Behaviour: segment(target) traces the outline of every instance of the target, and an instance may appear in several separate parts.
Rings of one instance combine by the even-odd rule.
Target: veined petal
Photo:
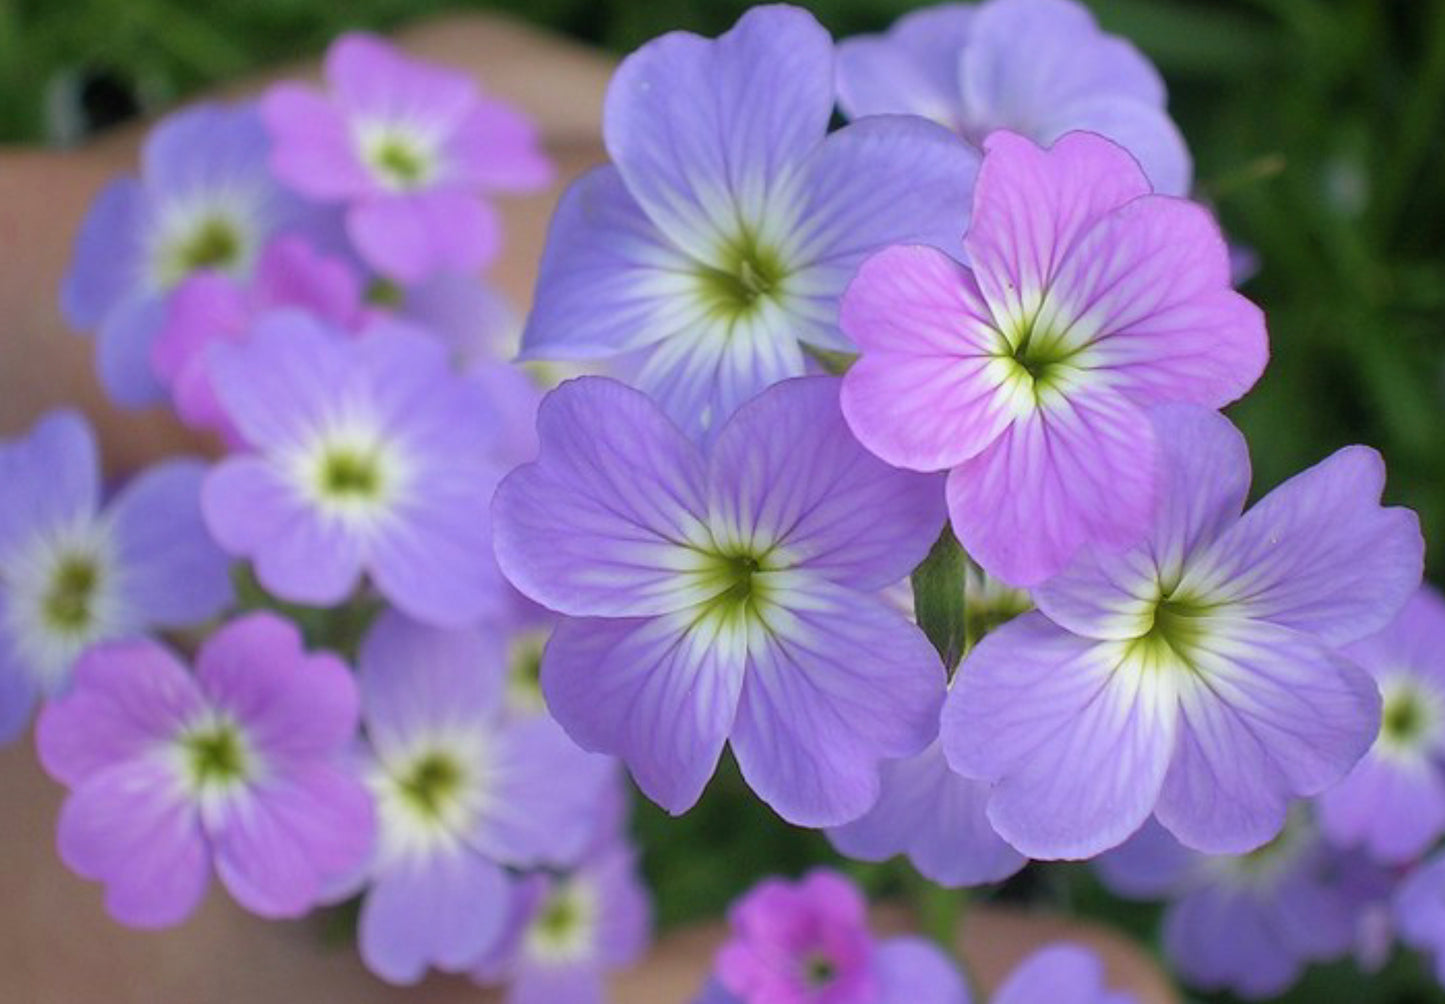
[[[1176,672],[1181,718],[1178,744],[1156,809],[1159,821],[1187,846],[1211,853],[1241,853],[1255,849],[1274,837],[1283,826],[1291,797],[1316,794],[1342,777],[1373,743],[1380,717],[1380,696],[1370,676],[1304,633],[1264,622],[1211,617],[1187,650],[1191,671]]]
[[[892,246],[865,260],[844,294],[839,322],[863,353],[844,378],[843,409],[852,430],[871,451],[891,464],[926,471],[944,470],[975,456],[996,440],[1016,417],[1007,361],[994,358],[1002,342],[971,272],[939,250],[921,246]]]
[[[1417,516],[1409,509],[1380,507],[1385,472],[1382,458],[1370,448],[1347,447],[1278,486],[1189,565],[1180,588],[1209,600],[1234,604],[1246,614],[1314,635],[1328,645],[1341,645],[1382,628],[1401,608],[1420,583],[1424,548]]]
[[[565,619],[552,634],[542,659],[541,683],[550,711],[582,748],[621,757],[645,795],[675,815],[692,807],[713,772],[734,719],[743,683],[746,648],[734,624],[686,610],[653,619]]]
[[[994,785],[988,816],[1001,836],[1024,854],[1043,859],[1091,857],[1122,842],[1142,824],[1154,807],[1168,767],[1177,727],[1176,692],[1166,676],[1130,657],[1119,643],[1090,641],[1067,633],[1037,613],[1026,613],[987,635],[960,667],[942,713],[942,743],[952,769]]]
[[[739,221],[750,227],[761,226],[778,192],[795,186],[804,158],[823,140],[833,105],[833,40],[809,13],[797,7],[770,6],[751,10],[728,32],[714,40],[676,31],[654,40],[626,58],[611,80],[604,109],[604,136],[609,153],[637,201],[671,241],[699,260],[709,261],[719,245],[735,236]]]
[[[1139,541],[1148,529],[1156,492],[1156,438],[1146,416],[1122,395],[1105,387],[1084,384],[1065,391],[1047,390],[1048,398],[1016,420],[992,446],[952,470],[947,483],[948,508],[954,529],[965,550],[989,573],[1011,585],[1032,587],[1062,570],[1084,545],[1117,550]]]
[[[711,452],[709,478],[709,526],[718,547],[773,555],[764,561],[804,566],[828,579],[864,590],[882,588],[907,575],[927,554],[945,519],[941,479],[892,468],[865,450],[851,434],[838,407],[839,380],[827,377],[812,377],[779,383],[745,405],[723,429]]]
[[[645,395],[612,380],[584,377],[564,384],[545,398],[538,415],[540,459],[511,473],[498,488],[492,507],[496,556],[503,571],[518,589],[544,606],[574,616],[642,616],[682,609],[702,599],[684,588],[680,573],[696,566],[699,553],[693,547],[706,542],[703,461],[698,452]]]
[[[880,761],[918,754],[935,736],[945,676],[936,654],[920,630],[877,599],[827,582],[812,579],[784,587],[748,630],[749,665],[731,741],[743,776],[758,795],[785,819],[803,827],[837,825],[858,817],[878,799]]]

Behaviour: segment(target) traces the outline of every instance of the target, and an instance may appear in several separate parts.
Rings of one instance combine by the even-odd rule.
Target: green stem
[[[925,878],[910,867],[908,871],[909,897],[918,927],[921,933],[936,943],[955,961],[959,960],[959,932],[969,893],[964,889],[947,889]]]

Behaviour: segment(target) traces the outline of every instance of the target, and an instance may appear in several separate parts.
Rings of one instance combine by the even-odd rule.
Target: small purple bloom
[[[729,911],[731,937],[717,953],[714,979],[696,1004],[914,1004],[967,1004],[970,998],[962,976],[939,948],[921,939],[905,936],[876,942],[868,926],[866,902],[857,887],[836,872],[816,870],[795,883],[777,879],[765,880],[746,894]]]
[[[1242,516],[1250,475],[1246,441],[1225,418],[1203,409],[1175,405],[1154,411],[1154,434],[1160,446],[1161,490],[1152,528],[1144,541],[1126,552],[1088,552],[1032,594],[1041,612],[1025,614],[988,635],[962,664],[943,711],[943,746],[953,769],[993,785],[988,814],[999,834],[1024,853],[1041,858],[1085,858],[1120,844],[1152,814],[1182,842],[1201,851],[1237,853],[1257,848],[1279,833],[1291,798],[1316,794],[1343,777],[1368,748],[1378,728],[1381,699],[1370,676],[1335,650],[1388,624],[1418,586],[1424,548],[1414,512],[1379,506],[1385,471],[1377,453],[1351,446],[1282,484]]]
[[[991,998],[992,1004],[1138,1004],[1133,994],[1108,989],[1103,961],[1090,949],[1070,943],[1055,943],[1035,951],[1019,964]]]
[[[421,626],[390,612],[367,634],[360,656],[360,685],[371,756],[368,776],[377,804],[379,838],[360,919],[360,951],[368,967],[386,980],[402,984],[419,981],[430,964],[453,973],[468,970],[503,937],[512,906],[512,888],[505,869],[574,865],[590,844],[613,768],[607,760],[580,751],[546,715],[510,715],[504,696],[505,672],[499,634],[488,631],[443,631]]]
[[[841,42],[838,49],[838,88],[840,105],[849,117],[896,113],[917,114],[951,128],[981,149],[989,133],[1005,128],[1047,146],[1071,131],[1088,131],[1108,138],[1130,152],[1139,162],[1157,193],[1187,195],[1192,167],[1184,140],[1167,113],[1164,82],[1149,61],[1127,40],[1101,31],[1087,7],[1071,0],[989,0],[978,5],[942,4],[904,15],[885,35],[855,37]]]
[[[1436,979],[1445,986],[1445,852],[1440,852],[1424,862],[1407,877],[1396,893],[1394,904],[1395,921],[1401,940],[1416,949],[1434,955]]]
[[[1107,886],[1118,894],[1134,899],[1170,899],[1164,918],[1164,947],[1170,961],[1187,982],[1203,990],[1228,989],[1248,999],[1271,999],[1295,983],[1308,963],[1344,957],[1356,943],[1371,898],[1361,895],[1360,869],[1374,870],[1370,864],[1332,852],[1304,815],[1294,816],[1276,839],[1248,854],[1209,856],[1186,849],[1157,824],[1147,823],[1130,841],[1098,858],[1094,866]]]
[[[1372,749],[1343,781],[1323,793],[1317,800],[1321,828],[1328,838],[1343,846],[1360,846],[1382,864],[1405,864],[1424,854],[1445,830],[1445,599],[1428,585],[1415,594],[1396,620],[1379,633],[1350,645],[1342,652],[1373,674],[1383,696],[1381,728]]]
[[[199,503],[204,466],[197,462],[178,460],[155,466],[136,477],[102,508],[99,464],[93,431],[77,412],[58,411],[46,415],[24,438],[0,444],[0,630],[0,742],[12,739],[24,728],[36,696],[64,691],[77,657],[100,641],[139,636],[155,628],[187,628],[218,614],[232,599],[228,560],[206,532]]]
[[[975,561],[1010,585],[1033,586],[1062,569],[1077,550],[1093,542],[1121,548],[1136,541],[1148,523],[1156,487],[1156,444],[1145,411],[1153,404],[1170,401],[1220,407],[1248,391],[1264,367],[1268,350],[1262,312],[1231,289],[1227,248],[1206,209],[1182,200],[1154,195],[1134,160],[1118,146],[1093,134],[1071,133],[1046,150],[1011,132],[990,135],[975,194],[972,223],[964,242],[971,269],[933,247],[893,246],[866,261],[843,297],[842,326],[863,352],[844,380],[843,409],[850,426],[866,447],[890,464],[925,471],[949,470],[948,507],[957,538]]]
[[[190,914],[205,893],[211,866],[238,903],[263,917],[295,917],[311,909],[331,880],[356,868],[370,850],[374,828],[371,803],[349,755],[357,730],[357,692],[347,667],[332,654],[304,652],[297,629],[268,612],[236,619],[212,635],[199,651],[194,678],[168,649],[148,639],[109,643],[89,651],[79,662],[72,691],[45,707],[37,726],[37,747],[46,770],[72,790],[60,814],[59,854],[72,871],[106,884],[106,907],[119,921],[139,928],[176,924]]]
[[[312,199],[346,204],[348,234],[360,254],[378,271],[409,284],[440,271],[475,272],[495,254],[501,240],[495,211],[479,196],[496,191],[528,191],[548,184],[553,173],[529,119],[505,103],[482,96],[469,76],[409,59],[381,38],[352,32],[333,42],[324,62],[329,95],[302,84],[286,83],[273,87],[262,100],[262,114],[276,146],[270,161],[279,179]]]
[[[141,177],[116,180],[102,192],[81,227],[71,268],[64,280],[61,305],[71,326],[96,333],[100,381],[109,395],[122,404],[137,406],[163,401],[164,389],[151,369],[151,344],[165,323],[168,294],[194,272],[215,270],[245,283],[261,253],[274,235],[315,222],[316,213],[272,179],[267,166],[268,140],[254,106],[201,105],[170,115],[152,131],[143,149]]]
[[[193,274],[179,285],[169,300],[165,322],[150,349],[154,373],[170,393],[176,413],[187,426],[218,432],[230,445],[240,445],[241,438],[228,419],[214,389],[209,372],[207,346],[217,342],[242,343],[260,314],[285,307],[302,310],[338,329],[349,330],[361,325],[361,279],[342,259],[317,252],[305,239],[288,234],[271,242],[260,255],[250,280],[245,282],[223,272],[207,270]]]
[[[445,347],[437,340],[383,322],[351,340],[300,313],[278,312],[264,316],[244,345],[214,344],[209,351],[211,378],[229,419],[254,452],[230,455],[207,477],[201,497],[206,521],[226,551],[253,559],[260,583],[281,598],[322,606],[342,602],[366,572],[382,595],[412,617],[442,626],[464,626],[504,603],[505,587],[493,561],[487,506],[501,471],[499,449],[500,419],[481,383],[451,371]]]
[[[922,632],[877,597],[877,591],[903,577],[928,552],[943,519],[938,479],[890,468],[867,453],[850,435],[837,408],[837,380],[819,377],[785,381],[745,405],[721,431],[710,453],[704,454],[644,394],[602,377],[571,380],[545,398],[538,419],[540,459],[514,472],[501,484],[493,504],[498,562],[518,590],[566,616],[548,643],[541,669],[542,686],[553,714],[582,747],[622,757],[645,794],[675,814],[696,802],[729,738],[745,779],[784,818],[802,825],[834,825],[859,816],[879,797],[878,762],[919,753],[934,736],[945,673]]]
[[[834,98],[833,41],[812,15],[797,7],[770,5],[748,10],[731,30],[714,41],[678,31],[653,40],[626,59],[610,83],[602,131],[613,164],[592,171],[567,190],[552,223],[532,312],[522,339],[525,359],[592,359],[634,354],[646,357],[635,379],[688,434],[715,433],[738,406],[772,383],[805,373],[805,346],[851,352],[852,344],[837,328],[838,297],[865,255],[892,242],[918,241],[955,249],[965,225],[978,156],[948,131],[913,116],[876,117],[827,134]]]

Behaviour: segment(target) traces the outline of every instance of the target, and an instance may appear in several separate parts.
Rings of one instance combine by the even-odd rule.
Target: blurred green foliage
[[[1419,510],[1431,543],[1431,567],[1439,578],[1445,556],[1445,2],[1434,0],[1092,0],[1102,24],[1133,39],[1156,61],[1171,85],[1171,109],[1195,151],[1200,195],[1214,204],[1231,239],[1257,252],[1260,270],[1244,289],[1267,310],[1275,360],[1257,390],[1231,413],[1249,435],[1256,462],[1256,494],[1348,442],[1365,441],[1383,450],[1391,469],[1387,498]],[[101,68],[128,82],[152,103],[183,98],[210,84],[274,61],[313,54],[345,26],[389,27],[450,5],[434,0],[204,0],[0,0],[0,140],[36,140],[44,135],[46,94],[63,75]],[[787,828],[747,793],[732,764],[726,764],[697,809],[678,820],[644,804],[636,819],[664,925],[718,913],[741,889],[768,872],[796,872],[833,856],[822,836]],[[671,27],[718,33],[747,5],[736,0],[500,0],[489,5],[622,53]],[[1348,963],[1316,969],[1288,1001],[1314,1004],[1440,1000],[1418,959],[1399,957],[1381,975],[1361,975]],[[1149,941],[1157,926],[1157,909],[1117,903],[1102,893],[1083,867],[1027,871],[1000,894],[1049,903],[1107,919]],[[903,0],[824,0],[807,4],[838,36],[882,28],[911,5]],[[908,884],[903,867],[846,865],[875,894],[899,893]]]

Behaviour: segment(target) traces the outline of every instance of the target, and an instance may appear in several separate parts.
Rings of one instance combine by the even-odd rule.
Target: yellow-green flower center
[[[51,628],[61,632],[80,632],[88,627],[92,619],[92,603],[100,581],[99,566],[92,560],[82,556],[69,556],[59,560],[49,588],[46,592],[42,604],[44,617]]]
[[[383,481],[380,466],[375,456],[348,450],[334,450],[326,454],[321,465],[321,490],[326,497],[341,500],[367,500],[376,498],[380,493]]]
[[[228,220],[213,217],[205,220],[187,238],[177,250],[178,263],[183,274],[202,268],[223,268],[235,264],[242,250],[242,241],[234,226]]]
[[[710,312],[732,318],[747,316],[764,302],[779,296],[787,276],[787,271],[778,255],[749,232],[745,230],[740,238],[723,251],[716,266],[700,266],[697,273],[700,292]]]
[[[404,801],[419,815],[430,820],[439,820],[444,816],[460,792],[464,778],[463,768],[456,760],[442,752],[432,752],[418,760],[407,774],[398,780],[398,789]]]
[[[197,788],[225,786],[243,779],[247,773],[249,761],[244,741],[238,728],[233,724],[222,722],[190,734],[183,740],[186,762],[192,784]]]
[[[820,953],[809,956],[805,961],[804,968],[804,977],[806,985],[810,990],[820,990],[825,988],[833,982],[838,973],[836,964],[825,955]]]
[[[1146,615],[1149,619],[1147,625],[1130,645],[1131,654],[1144,660],[1146,665],[1191,666],[1201,643],[1207,635],[1207,629],[1203,619],[1212,613],[1209,605],[1189,598],[1173,596],[1167,593],[1158,599],[1150,612]]]

